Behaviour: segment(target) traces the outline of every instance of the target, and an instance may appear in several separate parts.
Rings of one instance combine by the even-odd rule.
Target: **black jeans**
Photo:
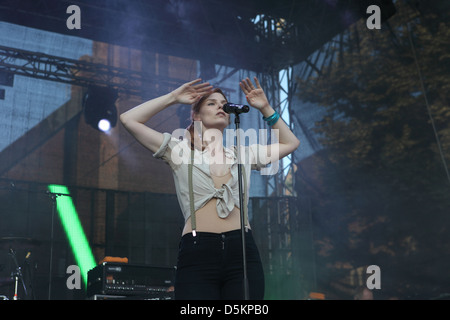
[[[190,233],[185,235],[181,238],[175,281],[175,299],[184,300],[218,300],[222,299],[231,300],[240,300],[244,298],[241,230],[235,230],[223,233],[197,232],[196,238]],[[246,234],[247,275],[249,284],[249,298],[253,300],[261,300],[264,296],[264,274],[259,253],[250,230]]]

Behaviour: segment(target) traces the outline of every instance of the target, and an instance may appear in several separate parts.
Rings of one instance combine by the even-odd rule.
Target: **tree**
[[[384,284],[391,287],[389,294],[407,298],[422,294],[431,296],[443,290],[443,283],[439,276],[444,276],[450,263],[438,260],[439,255],[444,254],[450,249],[450,182],[445,173],[446,164],[450,162],[450,25],[447,13],[440,18],[429,12],[423,15],[401,2],[397,2],[397,12],[381,30],[367,30],[364,20],[353,25],[343,37],[344,45],[334,47],[336,58],[325,71],[305,79],[297,79],[300,99],[316,105],[324,110],[324,116],[314,127],[325,149],[314,157],[315,181],[320,186],[319,191],[310,189],[298,172],[298,194],[309,194],[318,199],[313,211],[318,252],[318,266],[329,266],[320,270],[328,289],[337,276],[337,266],[347,265],[351,269],[362,265],[379,264],[384,275]],[[419,64],[428,101],[429,113],[422,90],[416,60]],[[321,255],[325,242],[330,249]]]

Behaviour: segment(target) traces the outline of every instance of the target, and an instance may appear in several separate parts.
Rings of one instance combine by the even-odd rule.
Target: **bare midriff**
[[[220,233],[240,229],[240,212],[239,208],[235,206],[228,216],[225,218],[220,218],[217,212],[216,205],[217,199],[213,198],[201,208],[197,210],[195,214],[196,220],[196,232],[205,232]],[[222,185],[227,183],[232,177],[231,172],[230,172],[222,176],[217,176],[211,175],[215,186],[218,190]],[[191,216],[186,221],[182,235],[192,232],[191,223]]]

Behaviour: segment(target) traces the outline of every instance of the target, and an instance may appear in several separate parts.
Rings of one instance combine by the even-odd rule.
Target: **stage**
[[[272,165],[273,171],[253,170],[250,175],[248,216],[265,275],[265,301],[332,300],[447,300],[450,293],[449,262],[450,195],[449,61],[450,7],[445,1],[352,1],[337,0],[227,1],[121,1],[10,0],[0,3],[0,218],[0,300],[174,300],[173,283],[184,222],[171,169],[136,140],[119,120],[119,115],[151,99],[164,95],[197,77],[222,90],[229,103],[244,104],[248,102],[238,83],[244,78],[258,78],[272,107],[300,142],[298,149]],[[182,315],[272,315],[281,305],[268,303],[242,309],[240,304],[200,305],[177,304],[176,312]],[[176,134],[190,125],[191,106],[175,103],[153,117],[145,124],[158,132]],[[258,111],[253,109],[241,115],[242,143],[268,145],[276,136]],[[234,144],[235,131],[231,121],[225,138],[224,145]]]

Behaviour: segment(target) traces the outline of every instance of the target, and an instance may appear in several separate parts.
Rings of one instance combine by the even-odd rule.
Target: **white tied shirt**
[[[216,207],[218,216],[226,219],[235,206],[239,208],[238,163],[236,153],[236,147],[228,148],[224,147],[224,152],[227,164],[230,164],[231,178],[227,183],[222,184],[221,188],[215,188],[214,182],[211,176],[210,167],[212,160],[207,151],[194,150],[193,178],[194,210],[196,211],[201,208],[213,198],[217,199]],[[184,217],[185,221],[190,217],[190,208],[188,174],[188,165],[190,162],[191,154],[190,141],[177,139],[168,133],[163,133],[164,138],[159,150],[152,156],[164,160],[172,169],[178,201]],[[247,199],[243,200],[248,203],[250,183],[250,174],[251,170],[259,170],[269,164],[269,160],[267,156],[267,148],[265,145],[256,144],[249,146],[241,146],[241,153],[242,163],[245,168],[247,183]]]

